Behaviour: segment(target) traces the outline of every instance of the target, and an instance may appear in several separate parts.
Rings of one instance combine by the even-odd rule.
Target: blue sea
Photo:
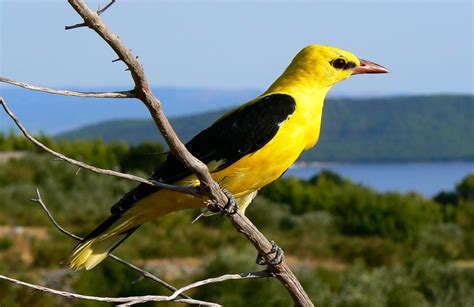
[[[297,164],[288,170],[284,177],[293,176],[303,179],[307,179],[317,174],[322,170],[329,170],[349,179],[354,182],[359,183],[376,190],[382,192],[394,191],[399,192],[416,192],[431,198],[439,192],[453,190],[463,177],[470,173],[474,173],[474,161],[470,162],[447,162],[413,163],[376,163],[372,164],[356,163],[325,163]]]

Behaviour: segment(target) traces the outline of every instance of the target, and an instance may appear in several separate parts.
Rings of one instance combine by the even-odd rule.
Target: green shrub
[[[277,280],[273,279],[262,278],[257,280],[252,279],[246,280],[229,281],[217,284],[210,285],[198,288],[193,295],[194,297],[219,303],[230,306],[247,306],[250,304],[253,306],[287,306],[291,305],[291,300],[283,287]],[[213,256],[209,258],[204,266],[204,273],[194,278],[197,280],[206,278],[219,276],[225,273],[235,273],[249,271],[254,271],[260,269],[255,263],[255,251],[251,248],[244,248],[240,250],[228,249],[218,249]]]
[[[11,237],[0,237],[0,251],[4,251],[9,249],[9,248],[13,246],[14,243]]]
[[[470,203],[474,205],[474,173],[465,177],[456,187],[456,191],[459,196],[459,198],[468,203]]]
[[[443,215],[439,204],[415,194],[409,194],[403,195],[396,193],[381,194],[369,189],[346,180],[335,174],[325,171],[307,181],[300,180],[293,178],[279,180],[262,191],[262,195],[267,198],[289,207],[291,212],[298,214],[320,210],[329,211],[334,217],[341,232],[351,235],[371,236],[376,235],[393,239],[409,241],[415,239],[421,229],[426,226],[443,222]],[[291,220],[286,220],[286,226],[290,226]]]

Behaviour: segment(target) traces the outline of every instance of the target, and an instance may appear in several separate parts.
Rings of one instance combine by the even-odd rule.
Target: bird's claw
[[[257,264],[262,265],[267,265],[269,264],[274,266],[279,264],[283,261],[284,253],[283,249],[282,249],[272,240],[270,242],[272,246],[270,252],[266,255],[274,253],[275,255],[273,259],[269,261],[265,259],[264,255],[261,254],[257,255],[256,262]]]
[[[221,213],[224,215],[232,215],[238,212],[238,205],[232,193],[231,193],[227,190],[223,188],[221,188],[222,191],[226,196],[228,200],[226,205],[221,209]]]

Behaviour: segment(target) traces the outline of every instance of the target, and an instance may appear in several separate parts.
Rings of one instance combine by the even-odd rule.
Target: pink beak
[[[360,60],[360,65],[354,68],[353,69],[352,75],[361,74],[365,74],[369,73],[373,74],[378,73],[387,73],[390,71],[389,70],[382,66],[373,62],[361,59]]]

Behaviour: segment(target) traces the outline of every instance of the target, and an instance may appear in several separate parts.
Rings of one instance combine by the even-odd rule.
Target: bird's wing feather
[[[243,157],[260,149],[276,135],[281,125],[296,109],[296,103],[293,97],[286,94],[276,93],[263,96],[225,115],[208,128],[202,131],[186,144],[187,150],[207,165],[214,163],[215,167],[210,172],[219,171],[231,165]],[[170,184],[182,179],[192,174],[175,156],[169,154],[166,161],[159,166],[152,175],[151,179]],[[139,200],[158,190],[157,188],[145,184],[141,184],[129,192],[116,204],[112,207],[111,212],[116,213],[123,212]]]

